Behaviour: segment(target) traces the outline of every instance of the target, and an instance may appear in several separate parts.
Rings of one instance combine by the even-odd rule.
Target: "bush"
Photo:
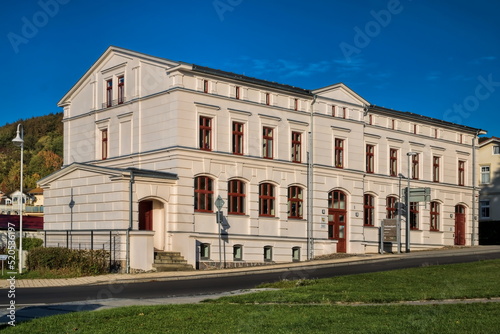
[[[55,247],[50,247],[48,248],[36,248],[31,250],[27,258],[27,266],[28,270],[39,270],[43,271],[48,270],[52,270],[56,271],[61,270],[70,270],[79,275],[96,275],[108,272],[108,268],[109,252],[102,250],[77,250]]]
[[[43,240],[41,239],[29,237],[30,238],[23,238],[23,250],[29,251],[35,248],[40,247],[43,245]],[[19,248],[19,238],[16,238],[16,247]]]

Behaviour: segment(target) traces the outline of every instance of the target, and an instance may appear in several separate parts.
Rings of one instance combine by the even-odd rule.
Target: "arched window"
[[[365,193],[364,198],[364,225],[367,226],[374,226],[374,196]]]
[[[303,217],[303,189],[297,186],[292,186],[288,188],[288,218],[302,219]]]
[[[259,215],[264,216],[275,217],[275,190],[273,185],[269,183],[264,183],[259,185]]]
[[[241,215],[245,214],[245,183],[240,180],[231,180],[228,184],[228,214],[237,214]]]
[[[213,196],[214,195],[213,188],[213,180],[206,176],[200,176],[195,178],[194,183],[194,207],[195,211],[202,212],[213,212],[213,201],[214,203]]]
[[[345,210],[346,208],[346,196],[342,191],[336,190],[329,193],[328,201],[329,207],[329,208],[334,209],[340,209]]]
[[[388,219],[392,219],[396,218],[396,206],[397,198],[392,196],[388,196],[386,199],[386,218]]]
[[[440,222],[440,204],[437,202],[431,202],[430,205],[430,230],[433,231],[439,231],[440,227],[439,220]]]

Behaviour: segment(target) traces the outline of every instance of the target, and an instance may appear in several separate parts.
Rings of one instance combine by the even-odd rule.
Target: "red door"
[[[466,243],[465,232],[465,224],[466,220],[465,211],[465,207],[458,204],[455,208],[455,237],[454,244],[457,245],[465,245]]]
[[[145,230],[152,231],[153,229],[153,202],[151,201],[141,201],[143,202],[139,202],[139,230]]]
[[[341,210],[329,209],[329,224],[328,235],[329,239],[338,240],[337,247],[337,253],[346,253],[346,210]]]
[[[333,240],[337,240],[337,253],[346,253],[347,249],[346,239],[347,233],[347,227],[346,223],[347,219],[346,202],[346,195],[341,191],[333,191],[329,193],[329,208],[328,212],[329,216],[328,221],[328,238]]]

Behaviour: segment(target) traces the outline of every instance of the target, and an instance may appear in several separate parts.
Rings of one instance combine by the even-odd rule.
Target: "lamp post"
[[[410,161],[412,156],[415,156],[419,153],[413,152],[407,152],[408,162],[407,186],[406,199],[406,204],[407,208],[406,215],[406,253],[410,253],[410,193],[411,165],[411,161]]]
[[[19,223],[20,221],[19,229],[20,233],[19,240],[19,272],[21,275],[23,263],[22,258],[22,231],[23,205],[23,155],[24,141],[23,126],[19,123],[17,127],[17,132],[16,137],[12,141],[15,145],[20,147],[20,190],[19,213]]]

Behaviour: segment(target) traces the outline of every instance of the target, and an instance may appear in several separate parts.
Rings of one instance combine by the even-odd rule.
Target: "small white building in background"
[[[477,243],[477,221],[472,220],[476,209],[473,173],[477,137],[481,130],[419,115],[375,106],[341,83],[315,90],[308,90],[181,62],[176,62],[116,47],[110,47],[58,103],[64,110],[64,168],[38,182],[45,194],[45,230],[114,230],[128,247],[122,247],[118,258],[124,261],[128,257],[131,269],[151,270],[155,250],[180,252],[191,265],[202,267],[206,263],[219,262],[219,254],[225,253],[227,265],[248,265],[257,263],[302,261],[313,257],[338,252],[361,253],[378,252],[380,221],[394,217],[400,191],[400,174],[407,176],[410,163],[411,187],[431,188],[430,203],[414,203],[411,207],[411,250]],[[225,202],[222,209],[226,221],[223,248],[219,248],[219,228],[216,221],[214,202],[219,195]],[[407,179],[402,178],[402,187],[406,187]],[[75,206],[68,207],[72,198]]]

